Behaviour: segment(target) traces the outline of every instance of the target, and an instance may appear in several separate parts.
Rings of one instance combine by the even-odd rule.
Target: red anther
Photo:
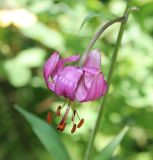
[[[66,123],[62,123],[64,124],[59,124],[57,127],[58,130],[63,131],[65,129],[66,125]]]
[[[76,124],[73,124],[73,126],[71,130],[71,133],[74,133],[76,129]]]
[[[84,121],[84,119],[81,119],[77,126],[77,128],[79,128],[83,125]]]
[[[48,112],[47,115],[47,122],[50,123],[51,123],[52,119],[52,117],[51,112]]]
[[[62,107],[60,106],[58,106],[56,113],[57,116],[60,116],[61,114],[60,110],[61,110]]]

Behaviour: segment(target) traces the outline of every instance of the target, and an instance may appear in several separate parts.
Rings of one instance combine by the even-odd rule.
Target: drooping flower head
[[[59,54],[56,52],[51,55],[45,64],[43,72],[44,72],[44,77],[47,85],[49,89],[57,94],[57,95],[62,96],[68,99],[68,106],[64,115],[60,123],[57,128],[62,131],[63,131],[66,125],[66,119],[67,119],[70,107],[74,101],[83,102],[92,101],[97,99],[104,95],[107,89],[107,85],[103,75],[101,71],[101,55],[99,50],[95,49],[89,53],[83,65],[82,66],[78,66],[66,65],[68,66],[64,65],[69,63],[67,62],[74,62],[79,60],[80,56],[79,55],[75,55],[68,58],[60,59]],[[76,109],[71,108],[73,109],[73,113],[72,117],[73,125],[71,132],[73,133],[76,129],[76,124],[74,122],[75,115],[77,115],[78,119],[80,120],[78,125],[77,126],[79,128],[80,128],[84,121],[84,120],[80,118],[76,110]],[[60,112],[64,105],[63,106],[59,106],[57,110],[57,115],[60,115]]]

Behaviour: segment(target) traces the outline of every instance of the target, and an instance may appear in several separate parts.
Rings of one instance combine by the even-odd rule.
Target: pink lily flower
[[[101,55],[100,50],[96,49],[92,51],[91,51],[87,57],[83,65],[79,67],[77,66],[64,66],[69,62],[74,62],[79,60],[80,56],[79,55],[75,55],[68,58],[60,59],[59,54],[56,52],[52,54],[45,64],[43,72],[46,83],[49,89],[57,94],[57,95],[62,96],[68,99],[69,99],[68,104],[68,106],[64,115],[60,123],[57,128],[58,130],[63,131],[65,128],[68,115],[70,107],[75,102],[73,101],[84,102],[96,100],[105,94],[107,90],[107,84],[101,71]],[[71,132],[72,133],[74,133],[76,129],[81,127],[84,121],[84,119],[80,119],[80,118],[76,110],[71,107],[73,111],[72,119],[73,125]],[[74,124],[74,119],[76,114],[79,120],[79,121],[78,125]],[[57,110],[57,115],[60,115],[60,112],[62,108],[63,108],[65,104],[63,106],[59,106]]]

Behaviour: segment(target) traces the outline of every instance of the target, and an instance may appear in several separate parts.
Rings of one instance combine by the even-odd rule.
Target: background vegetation
[[[65,101],[48,90],[45,84],[42,73],[42,68],[44,63],[51,53],[56,50],[60,52],[61,56],[66,57],[78,53],[82,54],[99,25],[112,18],[111,13],[118,16],[122,16],[126,3],[124,0],[85,0],[70,1],[66,0],[62,1],[58,0],[1,0],[0,3],[0,125],[0,159],[5,160],[51,160],[49,155],[32,131],[30,126],[20,114],[14,108],[15,103],[23,108],[43,119],[45,119],[48,110],[55,111],[57,106]],[[114,160],[153,160],[153,64],[153,4],[153,0],[134,0],[133,5],[139,7],[141,11],[130,14],[116,66],[109,94],[101,127],[96,137],[94,148],[94,156],[126,125],[130,125],[130,129],[124,138],[113,157]],[[78,104],[78,113],[85,119],[85,123],[82,128],[72,135],[70,133],[71,124],[69,124],[68,129],[58,135],[66,147],[73,160],[81,160],[84,156],[87,143],[90,138],[90,133],[93,128],[99,107],[99,100],[94,102]],[[95,46],[101,49],[102,53],[102,67],[103,73],[107,76],[110,60],[120,24],[115,24],[106,31]],[[97,12],[97,16],[84,25],[80,32],[78,32],[83,19],[88,15]],[[53,117],[52,127],[55,128],[60,119]]]

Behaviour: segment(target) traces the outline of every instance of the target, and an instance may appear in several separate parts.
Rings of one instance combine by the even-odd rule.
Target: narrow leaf
[[[79,31],[80,33],[80,31],[83,27],[85,24],[86,23],[92,19],[96,17],[102,17],[104,21],[104,19],[110,20],[114,18],[117,18],[117,16],[111,13],[104,11],[102,12],[104,13],[91,13],[84,18],[80,26]]]
[[[66,149],[63,144],[60,140],[58,135],[57,134],[52,128],[51,126],[50,126],[46,123],[34,115],[33,115],[30,113],[21,108],[22,107],[15,106],[16,110],[21,113],[30,124],[31,125],[34,132],[37,136],[38,138],[46,149],[50,154],[53,160],[70,160],[70,158],[68,154]]]
[[[90,21],[92,18],[100,16],[100,14],[96,13],[91,13],[85,17],[80,26],[79,33],[80,31],[86,22]]]
[[[124,137],[127,132],[129,128],[127,127],[128,126],[124,127],[122,131],[114,138],[116,139],[113,139],[100,153],[93,159],[96,160],[108,160],[112,157],[113,153],[120,143]]]

